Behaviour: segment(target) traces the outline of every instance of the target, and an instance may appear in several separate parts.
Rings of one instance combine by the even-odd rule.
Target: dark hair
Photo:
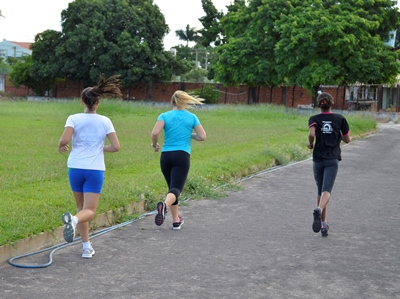
[[[119,77],[119,75],[115,75],[105,79],[103,75],[100,75],[99,81],[97,85],[93,87],[88,87],[83,90],[81,94],[81,98],[86,105],[90,111],[93,110],[93,106],[98,102],[101,97],[109,96],[112,97],[122,98],[122,93],[120,89],[121,87]]]
[[[333,98],[330,94],[326,92],[322,92],[322,93],[318,95],[317,100],[317,107],[320,108],[324,109],[328,109],[332,107],[334,103]]]

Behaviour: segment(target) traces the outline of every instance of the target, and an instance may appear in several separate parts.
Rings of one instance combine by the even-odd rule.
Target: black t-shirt
[[[316,129],[316,140],[313,152],[313,161],[319,161],[323,159],[336,159],[341,160],[341,150],[340,146],[341,140],[341,136],[349,134],[350,130],[347,120],[341,115],[335,113],[327,112],[316,115],[309,117],[309,128],[315,125]]]

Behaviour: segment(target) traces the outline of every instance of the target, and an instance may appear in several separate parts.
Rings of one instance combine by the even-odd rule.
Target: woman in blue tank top
[[[171,99],[172,109],[170,111],[160,114],[154,127],[151,134],[152,147],[156,153],[162,148],[158,143],[159,135],[164,129],[164,143],[161,151],[160,166],[169,190],[164,201],[157,204],[157,214],[155,217],[155,222],[158,226],[162,225],[165,219],[165,213],[170,209],[172,215],[173,229],[181,229],[183,220],[178,213],[178,198],[184,187],[190,167],[191,139],[198,141],[204,141],[206,138],[206,134],[196,115],[186,110],[197,104],[202,104],[202,99],[192,97],[188,93],[178,90],[173,95]]]

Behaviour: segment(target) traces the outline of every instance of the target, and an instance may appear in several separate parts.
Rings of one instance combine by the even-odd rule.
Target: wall
[[[207,85],[214,86],[220,93],[219,104],[245,104],[252,103],[249,98],[249,88],[245,85],[225,87],[221,84],[207,83],[175,82],[168,82],[164,83],[154,83],[149,86],[144,83],[129,87],[123,87],[124,100],[140,101],[169,102],[173,93],[177,90],[189,91],[195,89],[200,89]],[[254,89],[256,99],[258,99],[257,103],[263,104],[268,103],[296,108],[300,105],[308,105],[312,104],[312,98],[308,91],[298,86],[282,86],[280,87],[259,87]],[[49,96],[60,98],[79,98],[82,90],[85,87],[79,82],[66,81],[57,83],[55,87],[50,91]],[[348,107],[344,97],[344,87],[324,86],[322,90],[332,94],[335,99],[335,109],[347,109]],[[6,79],[5,93],[18,96],[33,95],[33,92],[24,87],[16,90]]]
[[[27,87],[23,86],[21,86],[18,88],[14,87],[11,83],[8,75],[5,75],[4,78],[4,91],[5,95],[18,96],[27,96],[31,94],[31,90]]]

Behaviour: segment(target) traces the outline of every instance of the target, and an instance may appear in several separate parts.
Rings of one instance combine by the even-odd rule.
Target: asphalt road
[[[0,264],[0,298],[34,299],[45,298],[178,298],[186,299],[225,298],[322,299],[337,298],[400,298],[399,219],[400,126],[393,124],[381,125],[380,132],[365,139],[353,142],[343,148],[343,158],[327,212],[331,229],[326,239],[312,231],[312,213],[316,203],[316,187],[312,175],[312,161],[308,160],[264,172],[242,181],[242,188],[222,199],[188,201],[179,208],[185,223],[180,231],[172,230],[171,215],[167,214],[166,222],[159,228],[154,223],[153,215],[93,239],[96,255],[90,260],[81,259],[81,245],[70,246],[54,253],[52,266],[36,269],[17,268],[6,263]],[[25,262],[48,263],[48,252],[30,258]]]

